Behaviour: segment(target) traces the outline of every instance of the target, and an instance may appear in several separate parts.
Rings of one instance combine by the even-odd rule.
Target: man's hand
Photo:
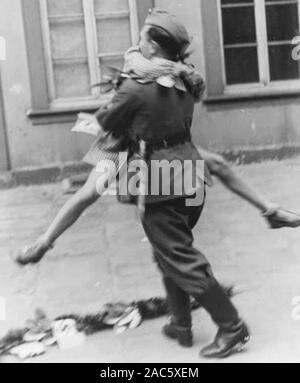
[[[195,71],[194,69],[183,63],[179,62],[175,63],[174,62],[173,74],[174,76],[179,77],[183,75],[187,75],[188,76],[192,75]]]
[[[171,75],[169,74],[175,75],[177,64],[167,60],[165,61],[161,61],[160,64],[161,70],[163,71],[163,75]]]

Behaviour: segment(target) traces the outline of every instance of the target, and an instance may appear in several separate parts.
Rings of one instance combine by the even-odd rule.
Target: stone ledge
[[[5,189],[22,185],[38,185],[48,183],[52,183],[59,182],[68,177],[79,174],[86,173],[90,170],[90,166],[84,163],[80,162],[78,163],[69,163],[58,165],[52,165],[41,167],[29,167],[17,169],[13,170],[13,171],[0,174],[0,189]]]
[[[276,160],[278,161],[298,156],[300,155],[300,145],[273,145],[261,147],[246,147],[223,151],[219,152],[229,161],[234,163],[238,165],[244,165],[252,163],[257,163],[269,160]]]

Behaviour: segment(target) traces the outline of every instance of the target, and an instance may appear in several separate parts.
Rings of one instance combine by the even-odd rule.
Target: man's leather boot
[[[165,325],[162,330],[164,335],[172,339],[176,339],[181,346],[186,347],[192,347],[193,343],[193,336],[191,328],[192,327],[191,312],[190,303],[190,299],[189,295],[185,292],[176,284],[169,278],[164,278],[164,283],[166,288],[168,301],[171,317],[170,323]]]
[[[218,325],[219,329],[213,342],[209,345],[202,349],[200,355],[207,358],[223,358],[228,356],[232,353],[241,350],[250,339],[249,331],[246,325],[239,317],[237,310],[224,292],[223,288],[217,283],[203,295],[200,300],[203,306],[211,316],[214,322]]]

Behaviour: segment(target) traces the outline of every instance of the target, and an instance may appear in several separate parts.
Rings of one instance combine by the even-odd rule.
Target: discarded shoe
[[[29,343],[35,342],[39,342],[47,337],[47,333],[37,333],[30,331],[28,331],[24,336],[23,338],[24,342]]]
[[[127,330],[135,329],[135,328],[139,327],[143,320],[137,307],[129,307],[124,313],[117,322],[114,327],[116,334],[120,334]]]
[[[131,307],[127,304],[120,302],[115,303],[117,304],[106,304],[103,309],[103,313],[105,313],[103,321],[106,325],[111,326],[115,326],[122,317],[127,309]]]
[[[19,357],[21,359],[26,359],[36,357],[41,355],[45,353],[46,349],[46,348],[42,343],[38,342],[33,342],[29,343],[26,343],[18,346],[11,349],[9,353],[12,355]]]

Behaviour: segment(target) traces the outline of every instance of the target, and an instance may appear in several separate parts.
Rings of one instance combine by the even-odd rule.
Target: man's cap
[[[172,36],[181,48],[181,54],[183,54],[187,49],[191,42],[191,40],[185,27],[177,18],[176,16],[164,10],[155,8],[149,10],[149,14],[145,21],[145,25],[148,25],[156,27],[161,28],[171,36]]]

